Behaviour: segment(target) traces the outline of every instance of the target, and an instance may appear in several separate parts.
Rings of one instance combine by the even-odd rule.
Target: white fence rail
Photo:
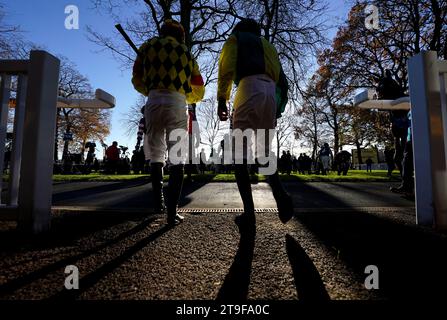
[[[48,230],[50,226],[51,216],[53,143],[55,131],[59,70],[60,63],[58,59],[44,51],[31,51],[29,60],[0,60],[0,157],[0,193],[3,188],[3,180],[5,145],[8,123],[8,111],[11,94],[11,79],[17,76],[17,84],[16,103],[13,127],[13,134],[8,187],[8,197],[5,201],[0,195],[0,220],[17,220],[19,229],[36,233]]]
[[[447,229],[447,110],[446,87],[447,61],[438,60],[436,52],[429,51],[421,53],[411,58],[408,65],[412,119],[412,129],[415,172],[416,204],[417,224],[434,226],[439,229]]]

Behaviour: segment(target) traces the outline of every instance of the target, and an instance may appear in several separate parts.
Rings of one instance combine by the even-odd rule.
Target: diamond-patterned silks
[[[167,89],[176,91],[185,94],[192,92],[191,85],[191,78],[194,68],[198,68],[187,47],[183,44],[179,43],[173,38],[158,38],[157,37],[148,41],[144,49],[144,69],[143,82],[146,84],[148,92],[152,89]]]

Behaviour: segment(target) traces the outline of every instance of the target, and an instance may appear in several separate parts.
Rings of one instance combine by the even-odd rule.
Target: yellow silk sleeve
[[[197,63],[194,59],[193,64],[193,68],[191,80],[191,86],[192,92],[188,93],[186,96],[186,100],[187,104],[191,104],[200,102],[203,98],[205,93],[205,89],[203,80]]]
[[[231,91],[233,79],[234,79],[236,74],[237,60],[237,39],[233,34],[225,43],[222,50],[219,60],[218,85],[218,99],[223,98],[228,101],[230,98]]]
[[[144,69],[143,60],[141,56],[145,51],[148,44],[146,43],[139,48],[140,55],[138,55],[136,59],[133,67],[132,80],[131,80],[134,87],[138,92],[146,96],[148,95],[147,89],[143,79],[144,73]]]

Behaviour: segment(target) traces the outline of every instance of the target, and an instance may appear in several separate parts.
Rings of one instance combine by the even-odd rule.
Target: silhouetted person
[[[107,148],[106,153],[105,151],[106,159],[107,171],[112,174],[116,173],[120,158],[119,159],[120,150],[118,149],[118,145],[117,141],[113,141],[113,142],[111,146]]]
[[[287,175],[290,175],[292,170],[293,163],[292,161],[292,157],[289,150],[288,152],[287,150],[286,157],[286,171]]]
[[[395,153],[394,149],[388,146],[386,147],[385,148],[384,154],[385,156],[385,160],[387,164],[387,168],[388,172],[387,171],[387,176],[390,177],[392,176],[392,173],[395,167],[394,158],[394,153]]]
[[[93,170],[96,172],[98,172],[100,168],[100,164],[97,158],[95,158],[93,165]]]
[[[214,175],[215,174],[217,173],[216,163],[211,159],[214,159],[214,156],[216,152],[214,148],[212,148],[210,152],[210,156],[209,156],[211,168],[210,168]]]
[[[377,88],[376,90],[378,95],[378,99],[385,100],[394,100],[404,96],[404,93],[402,89],[399,85],[393,78],[391,70],[387,69],[386,68],[384,77],[379,80],[378,83]]]
[[[306,160],[303,153],[302,152],[298,158],[298,164],[299,170],[298,168],[299,173],[304,174],[306,169]]]
[[[365,161],[366,165],[366,171],[368,172],[372,172],[372,168],[373,160],[370,158],[369,158]]]
[[[323,147],[320,149],[319,153],[319,157],[323,175],[326,175],[330,167],[331,160],[333,160],[333,155],[328,143],[324,143]]]
[[[187,104],[192,104],[201,100],[204,94],[204,83],[197,63],[185,43],[185,33],[181,24],[176,21],[169,19],[164,22],[159,31],[160,35],[150,39],[139,48],[139,54],[134,64],[132,82],[136,90],[148,97],[144,112],[146,124],[145,150],[148,150],[147,158],[151,160],[151,175],[156,213],[165,212],[165,205],[163,195],[163,169],[166,151],[170,150],[177,142],[165,140],[174,131],[179,134],[181,141],[187,141],[188,135],[188,113]],[[167,211],[167,224],[174,225],[183,221],[183,217],[176,212],[182,189],[184,177],[184,168],[187,154],[182,154],[173,164],[170,159],[168,192]]]
[[[350,165],[351,158],[351,154],[347,151],[344,150],[337,153],[334,158],[334,163],[337,169],[338,175],[341,175],[342,172],[345,177],[347,175]]]
[[[392,132],[394,138],[395,152],[394,161],[401,174],[403,169],[402,165],[403,155],[407,139],[407,133],[409,125],[408,120],[408,111],[404,110],[389,110]],[[384,100],[394,100],[405,96],[404,92],[397,82],[392,78],[391,70],[387,69],[383,78],[379,80],[377,88],[378,98]]]
[[[130,161],[131,163],[131,167],[133,171],[134,174],[138,174],[137,167],[138,165],[137,160],[138,162],[137,157],[138,150],[134,150],[132,153],[131,161]]]
[[[286,151],[282,151],[282,154],[279,160],[278,168],[279,166],[279,172],[284,174],[286,172],[287,164],[287,156]]]
[[[134,174],[140,174],[140,172],[143,173],[145,161],[145,157],[143,147],[140,147],[133,151],[133,154],[131,160],[131,166]]]
[[[206,155],[204,149],[201,149],[200,158],[200,163],[199,170],[200,168],[200,173],[203,174],[205,173],[206,165]]]
[[[402,184],[398,187],[392,187],[389,189],[393,192],[402,193],[412,195],[414,192],[414,171],[413,156],[412,143],[411,120],[411,110],[408,114],[409,127],[407,131],[407,136],[406,143],[404,151],[403,161]]]
[[[226,121],[229,117],[228,108],[226,103],[229,99],[233,81],[238,87],[234,102],[233,129],[248,130],[267,129],[265,143],[265,156],[271,157],[271,142],[274,137],[270,135],[268,129],[274,129],[276,125],[276,120],[281,114],[287,102],[287,94],[288,86],[276,49],[266,39],[261,36],[261,30],[259,24],[252,19],[243,19],[235,27],[232,33],[223,46],[219,62],[218,93],[218,115],[221,121]],[[236,222],[241,230],[255,230],[255,213],[249,174],[247,164],[247,155],[235,155],[244,159],[244,164],[235,164],[235,174],[238,187],[244,206],[244,213],[236,218]],[[284,189],[279,179],[278,171],[276,169],[273,175],[267,176],[277,204],[280,218],[284,224],[293,217],[293,204],[292,199]]]
[[[196,116],[196,104],[192,103],[187,105],[188,113],[188,151],[189,149],[187,162],[185,166],[185,172],[187,176],[185,182],[193,182],[192,174],[196,174],[199,170],[197,164],[193,163],[192,157],[195,152],[194,140],[196,137],[196,132],[193,132],[193,124],[197,121]],[[200,136],[198,136],[197,139],[200,140]]]
[[[88,148],[87,156],[86,160],[86,164],[89,166],[91,166],[93,164],[95,157],[95,152],[96,144],[93,142],[87,142],[85,146]]]
[[[292,169],[294,173],[298,172],[299,168],[299,165],[298,160],[296,156],[293,156],[292,163],[292,167],[293,167]]]
[[[310,157],[305,153],[303,155],[305,167],[305,170],[307,170],[307,173],[310,174],[312,173],[312,165],[313,159]]]

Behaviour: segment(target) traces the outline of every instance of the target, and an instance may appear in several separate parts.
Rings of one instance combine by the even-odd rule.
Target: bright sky
[[[136,141],[136,136],[130,138],[125,135],[123,126],[120,122],[121,117],[135,102],[138,95],[130,82],[131,74],[130,70],[122,71],[118,62],[114,60],[109,51],[98,52],[100,48],[88,40],[86,27],[90,26],[95,30],[109,36],[114,30],[114,20],[106,13],[102,14],[93,9],[91,0],[20,0],[8,1],[0,0],[5,5],[6,23],[20,26],[26,39],[44,47],[51,53],[55,55],[63,55],[76,64],[80,73],[88,77],[94,89],[100,88],[114,95],[117,102],[112,114],[111,135],[104,141],[108,144],[115,140],[123,145],[127,145],[132,149]],[[79,9],[79,30],[66,30],[64,24],[67,15],[64,11],[67,5],[76,5]],[[344,0],[329,1],[331,6],[330,21],[336,24],[338,17],[346,18],[349,7]],[[124,16],[132,12],[122,12]]]

